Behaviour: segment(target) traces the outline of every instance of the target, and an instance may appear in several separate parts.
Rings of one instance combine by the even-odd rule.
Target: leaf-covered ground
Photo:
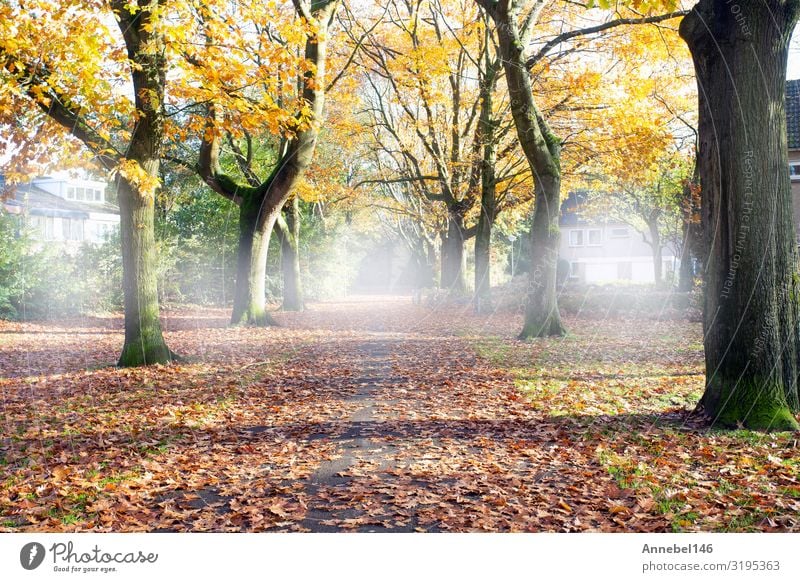
[[[792,531],[800,528],[800,459],[795,435],[713,431],[689,415],[703,387],[700,324],[652,319],[567,319],[568,337],[523,343],[512,339],[521,322],[517,314],[474,317],[466,306],[435,309],[412,306],[407,299],[355,300],[315,305],[303,314],[278,314],[278,329],[228,328],[223,310],[171,312],[164,321],[170,346],[190,359],[174,366],[119,371],[112,366],[123,339],[119,318],[64,321],[54,325],[0,322],[0,531]]]

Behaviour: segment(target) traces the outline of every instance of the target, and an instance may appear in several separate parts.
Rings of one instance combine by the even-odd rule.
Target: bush
[[[0,317],[12,319],[33,319],[84,314],[115,310],[122,306],[122,278],[118,236],[113,237],[100,245],[85,244],[75,250],[58,243],[45,243],[33,240],[21,225],[17,217],[0,214]]]
[[[658,289],[651,285],[577,285],[568,284],[560,288],[557,301],[562,314],[576,315],[587,318],[630,317],[661,319],[686,319],[699,322],[701,316],[700,291],[694,291],[689,293]],[[521,276],[502,286],[493,289],[493,296],[499,309],[524,312],[527,291],[529,287],[527,276]]]

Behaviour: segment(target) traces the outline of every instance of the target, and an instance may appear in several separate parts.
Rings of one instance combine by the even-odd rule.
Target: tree
[[[300,311],[304,310],[304,304],[300,266],[300,255],[299,251],[300,235],[300,222],[299,197],[295,196],[283,206],[283,220],[277,221],[280,246],[280,255],[283,286],[283,300],[281,309],[285,311]]]
[[[540,23],[540,19],[553,2],[549,0],[539,0],[531,3],[525,11],[523,0],[475,0],[496,23],[499,51],[503,62],[514,122],[519,140],[533,174],[535,202],[531,231],[531,271],[525,318],[521,338],[561,335],[565,332],[558,309],[556,291],[556,272],[560,234],[558,224],[562,178],[562,139],[558,137],[534,94],[534,76],[531,71],[555,48],[581,37],[593,35],[624,25],[655,23],[674,18],[678,14],[668,14],[651,17],[619,18],[588,27],[567,30],[546,41],[531,55],[530,44],[533,32]]]
[[[267,179],[261,180],[248,168],[245,174],[249,183],[240,183],[223,170],[220,158],[222,134],[226,129],[224,112],[215,104],[208,106],[207,125],[204,131],[199,155],[198,170],[205,181],[214,191],[236,202],[239,207],[239,225],[240,233],[238,250],[236,284],[232,317],[232,322],[238,324],[266,325],[274,322],[265,309],[265,284],[267,257],[270,236],[283,207],[303,174],[311,164],[322,120],[326,87],[326,64],[329,31],[339,0],[315,2],[295,0],[294,4],[297,14],[311,29],[305,44],[304,55],[309,65],[303,77],[300,93],[303,105],[291,130],[291,135],[281,146],[279,158]],[[280,230],[283,238],[291,240],[293,227],[288,225]]]
[[[475,59],[469,55],[470,48],[480,52],[485,48],[459,42],[450,35],[448,19],[453,19],[465,37],[464,15],[449,14],[440,3],[407,3],[391,0],[386,17],[387,26],[372,33],[362,47],[363,66],[372,73],[366,77],[370,92],[369,110],[377,146],[389,157],[396,157],[394,167],[411,170],[404,178],[419,182],[419,191],[430,200],[443,203],[447,210],[446,229],[441,232],[441,286],[458,293],[466,291],[466,263],[464,244],[473,234],[466,225],[467,215],[476,202],[478,176],[469,162],[476,122],[477,100],[465,81]]]
[[[470,0],[444,1],[433,0],[410,4],[390,1],[385,25],[369,32],[360,52],[366,90],[365,105],[375,152],[373,183],[383,184],[406,216],[422,209],[443,215],[437,235],[441,252],[440,286],[460,294],[467,289],[465,243],[476,235],[476,306],[488,307],[489,265],[488,254],[492,223],[514,198],[507,193],[529,172],[513,141],[507,101],[492,99],[503,73],[488,23]],[[430,226],[421,223],[398,234],[404,239],[412,232],[423,232]],[[410,196],[420,196],[434,205],[414,202]],[[399,197],[397,184],[407,184]]]
[[[41,115],[82,142],[100,166],[115,176],[121,215],[121,236],[125,317],[125,340],[118,363],[121,367],[170,362],[175,356],[164,343],[159,319],[154,232],[154,199],[159,186],[159,170],[164,142],[166,73],[164,3],[158,0],[145,0],[135,3],[119,0],[100,3],[71,1],[59,3],[35,2],[21,6],[5,1],[0,9],[0,64],[5,82],[14,88],[2,96],[14,105],[0,108],[4,122],[15,126],[18,121],[5,116],[28,107],[22,98],[35,105],[38,115],[28,115],[27,120],[40,125],[43,121]],[[114,81],[130,84],[133,102],[114,89]],[[112,13],[119,32],[114,36],[103,20]],[[39,137],[53,134],[52,124]],[[37,130],[29,126],[23,133]]]
[[[707,255],[705,270],[704,327],[707,385],[699,407],[714,421],[723,425],[778,430],[799,428],[792,411],[798,411],[799,285],[790,185],[788,173],[785,109],[785,82],[789,39],[800,14],[800,3],[796,0],[768,0],[732,4],[725,0],[701,0],[680,24],[680,33],[688,45],[694,61],[700,100],[698,170],[702,193],[702,225]]]

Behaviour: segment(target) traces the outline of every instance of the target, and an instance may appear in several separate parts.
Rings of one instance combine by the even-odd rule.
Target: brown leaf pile
[[[0,531],[560,531],[795,530],[800,512],[797,451],[794,436],[712,432],[687,414],[703,387],[700,327],[675,321],[570,320],[568,337],[525,343],[512,339],[520,320],[514,313],[478,318],[459,308],[429,309],[411,306],[407,300],[355,300],[317,305],[303,314],[279,314],[280,329],[228,328],[222,310],[180,311],[165,318],[169,347],[191,358],[182,364],[121,371],[111,367],[122,340],[119,318],[32,324],[0,323],[0,424]]]

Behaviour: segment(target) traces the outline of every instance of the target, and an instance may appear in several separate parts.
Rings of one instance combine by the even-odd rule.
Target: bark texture
[[[518,21],[519,2],[512,0],[477,0],[494,20],[510,98],[512,115],[520,144],[530,166],[535,181],[533,222],[530,235],[531,245],[531,268],[524,324],[520,339],[558,335],[566,333],[561,321],[557,301],[557,266],[560,236],[559,225],[561,172],[560,165],[560,141],[554,134],[539,110],[533,96],[531,75],[524,52],[525,48]]]
[[[292,201],[284,205],[282,216],[277,225],[281,251],[281,264],[283,287],[283,294],[282,311],[302,311],[305,307],[304,303],[300,270],[300,255],[299,251],[300,227],[299,201],[296,196]]]
[[[465,242],[467,235],[464,216],[466,209],[462,204],[453,204],[448,206],[448,228],[442,233],[441,258],[441,275],[440,284],[443,289],[455,294],[462,294],[466,292],[466,267]]]
[[[480,211],[476,228],[474,254],[475,252],[475,278],[474,309],[476,313],[488,313],[492,311],[491,287],[491,248],[492,228],[498,212],[497,201],[497,188],[496,165],[497,161],[496,122],[493,113],[493,94],[497,84],[500,60],[491,61],[487,50],[485,56],[484,76],[480,85],[480,97],[481,101],[478,131],[478,138],[482,148],[481,169],[480,167],[481,183]]]
[[[731,3],[725,0],[701,0],[682,22],[679,30],[692,52],[699,87],[700,103],[698,168],[702,192],[702,227],[707,251],[704,307],[706,388],[699,407],[715,422],[725,426],[772,430],[796,429],[798,425],[791,412],[798,409],[797,381],[798,363],[798,278],[796,272],[796,248],[788,170],[785,110],[785,83],[788,42],[798,16],[798,2],[782,0]]]
[[[174,358],[163,338],[159,315],[157,284],[157,262],[154,225],[155,211],[155,193],[123,176],[117,178],[121,219],[120,223],[123,266],[125,337],[123,348],[118,362],[118,366],[135,366],[169,362]],[[158,181],[164,136],[164,112],[163,108],[166,77],[165,57],[160,47],[164,44],[151,22],[152,13],[160,7],[157,0],[146,4],[134,15],[120,2],[114,2],[118,15],[118,24],[124,38],[128,55],[133,64],[131,74],[138,120],[131,135],[126,158],[137,163],[152,180]]]

